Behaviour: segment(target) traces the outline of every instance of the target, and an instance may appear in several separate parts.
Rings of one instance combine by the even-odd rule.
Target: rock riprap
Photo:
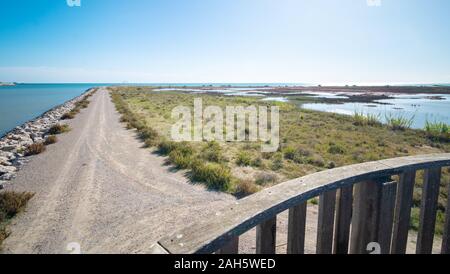
[[[96,91],[96,89],[90,89],[81,95],[62,104],[48,111],[37,118],[17,127],[5,135],[0,140],[0,185],[13,179],[20,168],[25,164],[27,160],[24,153],[28,146],[35,143],[44,142],[48,134],[48,130],[53,126],[61,122],[61,118],[65,113],[69,112],[75,108],[76,103],[82,100],[87,96]]]

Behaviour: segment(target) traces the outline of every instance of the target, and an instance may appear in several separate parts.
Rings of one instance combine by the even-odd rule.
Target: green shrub
[[[345,152],[345,150],[341,145],[333,143],[330,143],[329,145],[328,152],[332,154],[344,154]]]
[[[353,116],[353,120],[354,120],[353,124],[357,126],[377,126],[381,125],[380,119],[380,115],[372,114],[369,113],[365,114],[362,112],[355,111],[354,115]]]
[[[185,169],[189,168],[192,162],[192,157],[189,155],[185,155],[181,152],[177,150],[173,150],[169,155],[169,161],[173,164],[178,168],[183,169]]]
[[[250,166],[252,162],[252,158],[250,154],[247,152],[243,152],[245,151],[241,152],[237,155],[236,164],[240,166]]]
[[[284,147],[283,152],[284,156],[286,159],[293,160],[297,157],[297,150],[294,148],[290,146],[289,146],[285,148]]]
[[[167,155],[171,153],[171,152],[175,150],[186,156],[193,155],[194,151],[191,145],[187,142],[180,142],[168,141],[164,140],[158,144],[158,151],[160,154]]]
[[[412,124],[414,120],[415,116],[413,116],[409,117],[409,118],[402,114],[397,114],[395,117],[394,115],[390,113],[391,114],[386,114],[386,122],[391,129],[396,130],[403,130],[411,128]]]
[[[251,166],[261,168],[263,167],[263,161],[261,157],[258,157],[256,158],[252,161]]]
[[[158,145],[158,151],[160,154],[167,155],[172,151],[178,147],[178,143],[171,141],[163,140],[165,141],[161,141]]]
[[[275,153],[272,157],[272,167],[271,165],[272,170],[276,171],[281,169],[284,166],[283,157],[282,153]]]
[[[202,152],[202,155],[205,160],[212,162],[220,163],[220,162],[224,161],[224,158],[222,154],[222,150],[220,146],[217,142],[208,142]]]
[[[198,161],[194,161],[192,164],[192,179],[195,181],[204,182],[210,188],[218,190],[225,191],[230,188],[231,177],[231,173],[229,169],[225,167],[218,164],[212,163],[208,163],[204,164]]]
[[[157,131],[149,127],[146,127],[139,131],[139,136],[148,144],[153,143],[158,139],[159,135]]]
[[[35,143],[28,146],[25,150],[25,156],[30,156],[39,154],[45,151],[46,149],[44,143],[38,142],[40,143]]]
[[[432,122],[426,121],[425,130],[428,137],[429,138],[434,141],[438,141],[449,142],[450,140],[450,129],[449,131],[450,126],[445,123],[441,122]]]

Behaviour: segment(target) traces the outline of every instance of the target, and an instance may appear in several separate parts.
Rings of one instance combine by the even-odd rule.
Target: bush
[[[240,152],[237,157],[236,162],[237,165],[242,166],[250,166],[252,162],[252,158],[250,154],[246,152]]]
[[[169,161],[173,164],[178,168],[182,169],[186,169],[189,168],[192,162],[192,159],[190,155],[183,155],[183,153],[177,150],[173,150],[169,155]]]
[[[264,172],[260,172],[256,177],[256,184],[264,186],[264,185],[276,183],[277,181],[277,175],[272,173]]]
[[[39,154],[45,151],[46,149],[44,143],[35,143],[28,146],[25,151],[25,156],[30,156]]]
[[[341,145],[333,143],[330,143],[329,145],[328,152],[332,154],[344,154],[345,152],[345,150]]]
[[[204,164],[196,160],[192,165],[192,178],[194,181],[205,182],[208,187],[214,189],[225,191],[229,189],[230,185],[231,177],[231,173],[229,169],[220,165],[212,163],[208,163]]]
[[[272,170],[281,170],[279,169],[283,168],[284,163],[283,162],[283,155],[281,153],[277,153],[273,155],[272,164]]]
[[[54,135],[50,135],[46,137],[45,141],[45,145],[49,145],[57,143],[58,140],[56,136]]]
[[[1,246],[4,240],[8,237],[9,237],[10,233],[10,231],[5,228],[7,227],[4,227],[4,226],[0,224],[0,249],[1,251]]]
[[[297,157],[297,150],[294,148],[289,146],[283,149],[284,156],[286,159],[293,160]]]
[[[142,138],[149,147],[155,145],[156,143],[157,138],[158,140],[159,135],[157,131],[149,127],[146,127],[140,131],[139,134],[140,138]]]
[[[450,129],[449,131],[450,126],[444,123],[440,122],[432,122],[426,121],[425,130],[428,137],[429,138],[434,141],[440,141],[449,142],[450,140]]]
[[[412,124],[414,120],[414,116],[412,116],[409,118],[403,115],[404,114],[399,114],[396,116],[395,116],[391,114],[387,114],[386,117],[386,121],[389,127],[394,130],[403,130],[411,128]]]
[[[224,157],[222,155],[222,150],[220,146],[217,142],[209,142],[205,147],[202,152],[203,158],[207,160],[207,161],[219,163],[223,161],[224,159]]]
[[[171,152],[175,150],[179,152],[183,155],[185,156],[192,155],[194,152],[192,146],[187,142],[182,142],[166,141],[167,140],[160,142],[158,145],[158,152],[163,155],[167,155],[171,153]]]
[[[322,156],[318,155],[319,154],[314,154],[314,155],[308,158],[307,161],[309,164],[320,167],[324,167],[325,165],[325,161]]]
[[[71,112],[73,111],[66,113],[61,116],[62,121],[63,120],[67,120],[75,118],[75,112]]]
[[[158,152],[163,155],[167,155],[178,146],[178,143],[171,141],[163,140],[165,141],[161,141],[158,145]]]
[[[24,209],[27,203],[34,195],[34,194],[27,192],[12,192],[8,191],[0,193],[0,247],[5,239],[10,235],[10,231],[6,227],[7,221],[12,218],[19,213]]]
[[[251,166],[261,168],[263,167],[263,161],[261,157],[258,157],[256,158],[252,161]]]
[[[49,129],[47,133],[51,135],[55,135],[64,133],[69,131],[70,129],[68,125],[56,124]]]
[[[240,195],[241,196],[245,196],[253,194],[259,191],[259,189],[258,187],[253,181],[249,180],[242,180],[238,182],[236,188],[236,194]]]
[[[354,123],[353,124],[357,126],[377,126],[381,125],[380,118],[380,116],[375,114],[371,114],[369,113],[365,114],[362,112],[355,111],[354,115],[353,116]]]
[[[13,218],[17,214],[23,210],[27,203],[34,195],[33,193],[25,192],[16,192],[7,191],[0,193],[0,224],[7,220]]]
[[[75,104],[75,108],[87,108],[90,102],[90,101],[86,99],[89,97],[85,97],[84,99],[80,101]]]

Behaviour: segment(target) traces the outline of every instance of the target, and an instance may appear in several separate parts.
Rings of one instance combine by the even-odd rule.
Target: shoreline
[[[24,154],[24,150],[30,145],[41,142],[44,142],[48,131],[51,127],[61,122],[61,117],[66,113],[74,109],[76,103],[82,100],[88,95],[96,91],[97,88],[90,88],[81,94],[50,109],[36,117],[20,125],[9,131],[0,137],[0,190],[3,186],[2,185],[15,178],[16,174],[20,169],[27,162],[27,158]]]
[[[18,83],[12,82],[13,83],[0,82],[0,87],[5,86],[16,86],[17,84]]]

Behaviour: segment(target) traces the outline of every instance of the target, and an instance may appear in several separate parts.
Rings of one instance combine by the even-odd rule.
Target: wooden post
[[[276,217],[273,218],[268,220],[264,222],[257,226],[256,233],[256,254],[276,254]]]
[[[336,190],[332,190],[325,193],[320,196],[319,207],[318,225],[317,232],[317,246],[316,250],[317,254],[331,254],[333,250],[333,242],[334,220],[335,213],[336,195]]]
[[[381,247],[381,254],[389,254],[391,250],[391,245],[393,226],[396,197],[397,187],[397,182],[388,182],[383,185],[381,201],[379,228],[378,229],[378,241]]]
[[[238,254],[239,250],[239,237],[235,237],[227,244],[218,251],[217,254],[228,255],[234,254]]]
[[[376,181],[369,181],[365,182],[359,183],[355,186],[355,197],[352,222],[350,254],[367,254],[367,247],[369,243],[378,241],[378,229],[380,204],[382,184]]]
[[[400,175],[399,185],[397,191],[396,206],[394,218],[394,224],[392,241],[391,254],[405,254],[407,245],[408,235],[410,224],[411,209],[413,200],[413,195],[414,187],[415,183],[416,171],[409,171]]]
[[[444,231],[442,245],[441,253],[444,254],[450,254],[450,182],[448,182],[447,186],[448,188],[446,212],[446,216],[445,221]]]
[[[352,216],[353,194],[353,186],[341,188],[338,192],[338,199],[336,211],[336,220],[334,246],[334,254],[347,254],[348,252],[350,232],[350,228]]]
[[[290,209],[289,212],[288,229],[288,233],[287,254],[304,254],[305,235],[306,223],[307,202],[304,202],[299,205]]]
[[[416,251],[417,254],[431,254],[432,252],[435,228],[437,208],[439,193],[441,173],[441,168],[433,168],[425,170],[420,215],[420,221]]]

